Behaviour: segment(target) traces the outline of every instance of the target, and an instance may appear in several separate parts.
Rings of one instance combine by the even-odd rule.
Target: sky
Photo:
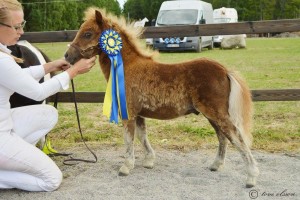
[[[126,0],[118,0],[119,3],[122,9],[123,9],[124,4]]]

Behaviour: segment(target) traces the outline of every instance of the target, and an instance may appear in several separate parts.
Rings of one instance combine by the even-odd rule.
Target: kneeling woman
[[[44,99],[62,90],[68,88],[70,79],[80,74],[88,72],[95,63],[96,56],[90,59],[82,59],[72,66],[63,59],[44,64],[23,69],[15,62],[21,62],[23,61],[12,56],[7,46],[16,44],[21,35],[25,32],[23,30],[25,23],[23,10],[21,4],[16,0],[1,0],[0,5],[0,189],[5,189],[16,188],[29,191],[52,191],[58,188],[62,180],[62,173],[55,163],[45,154],[34,145],[53,128],[57,122],[58,118],[58,114],[56,109],[49,105],[39,105],[27,106],[11,109],[9,101],[10,96],[15,92],[32,99],[39,101]],[[45,74],[61,70],[65,71],[42,83],[38,82]]]

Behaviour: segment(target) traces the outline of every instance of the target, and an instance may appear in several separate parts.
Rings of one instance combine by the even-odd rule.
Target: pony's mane
[[[135,49],[140,55],[151,59],[158,54],[154,51],[142,45],[139,39],[145,29],[142,27],[133,27],[134,23],[127,23],[126,19],[123,16],[119,17],[107,12],[105,11],[107,10],[94,7],[90,7],[85,11],[85,15],[84,20],[95,20],[95,10],[101,12],[104,21],[111,27],[116,31],[120,33],[123,33],[127,38],[129,45]]]

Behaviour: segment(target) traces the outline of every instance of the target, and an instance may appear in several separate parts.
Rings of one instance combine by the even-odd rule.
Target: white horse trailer
[[[238,22],[238,17],[237,10],[234,8],[229,8],[221,7],[223,8],[215,9],[214,8],[213,15],[214,23],[229,23]],[[223,38],[223,36],[222,35],[218,35],[213,37],[214,46],[220,46],[221,42]]]

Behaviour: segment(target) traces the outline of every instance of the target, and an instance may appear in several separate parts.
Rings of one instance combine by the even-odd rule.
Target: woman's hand
[[[90,71],[91,69],[95,64],[96,56],[93,57],[89,59],[85,59],[83,58],[81,59],[73,65],[73,66],[66,70],[69,74],[71,79],[78,75],[78,74],[82,74]]]
[[[64,71],[70,68],[71,65],[66,61],[64,60],[66,59],[60,59],[44,64],[45,75],[46,74],[47,74],[51,72],[59,71],[64,70]]]

